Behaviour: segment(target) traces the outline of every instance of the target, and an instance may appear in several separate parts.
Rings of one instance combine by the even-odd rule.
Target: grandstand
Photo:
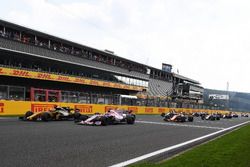
[[[34,30],[2,20],[0,21],[0,99],[11,100],[39,101],[56,102],[90,103],[97,104],[111,104],[134,105],[157,106],[175,106],[179,103],[185,102],[194,105],[202,103],[203,93],[203,89],[198,81],[167,71],[159,69],[133,61],[120,57],[109,51],[103,51]]]

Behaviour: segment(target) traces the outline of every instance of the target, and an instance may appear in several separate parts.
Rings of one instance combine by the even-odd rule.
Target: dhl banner
[[[26,111],[40,112],[52,110],[56,104],[57,105],[63,107],[69,107],[73,109],[79,109],[80,113],[82,114],[86,114],[103,113],[111,109],[119,109],[130,110],[135,114],[157,114],[166,113],[171,111],[180,112],[190,113],[197,112],[204,112],[213,113],[217,112],[224,113],[227,111],[215,110],[196,109],[180,108],[172,108],[156,107],[134,106],[109,105],[101,104],[90,104],[68,103],[62,103],[46,102],[42,102],[20,101],[14,101],[0,100],[0,116],[23,115]]]
[[[101,81],[83,78],[77,77],[66,76],[53,74],[47,73],[38,72],[25,70],[13,69],[12,68],[0,67],[0,75],[10,76],[17,77],[27,78],[45,80],[56,81],[61,82],[74,83],[86,85],[98,86],[103,87],[116,88],[130,90],[142,91],[143,87],[138,86],[134,86],[116,83],[111,82]]]

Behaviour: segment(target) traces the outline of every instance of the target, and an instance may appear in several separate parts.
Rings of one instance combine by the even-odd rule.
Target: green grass
[[[156,164],[150,163],[144,163],[133,165],[131,166],[136,167],[250,167],[250,124],[232,132],[212,141],[202,145],[198,146],[193,149],[171,159]]]

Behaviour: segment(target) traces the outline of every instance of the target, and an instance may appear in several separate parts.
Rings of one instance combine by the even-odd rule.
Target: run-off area
[[[76,125],[71,121],[39,122],[26,122],[20,121],[15,118],[8,118],[0,119],[0,146],[1,154],[0,158],[1,166],[47,166],[92,166],[110,166],[131,160],[165,148],[169,148],[188,141],[223,130],[250,120],[249,118],[237,118],[215,121],[204,121],[199,118],[195,118],[194,122],[174,123],[164,122],[161,116],[155,115],[151,116],[137,115],[137,122],[133,125],[112,125],[103,127],[91,126],[84,126]]]

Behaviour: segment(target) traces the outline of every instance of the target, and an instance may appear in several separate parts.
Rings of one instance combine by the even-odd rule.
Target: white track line
[[[199,137],[182,143],[168,147],[152,152],[135,158],[110,166],[111,167],[123,167],[137,162],[160,154],[177,148],[193,143],[197,141],[199,141],[206,138],[219,134],[223,132],[228,131],[243,125],[246,124],[250,123],[250,121],[246,121],[246,122],[239,124],[236,125],[225,129],[219,130],[221,131],[214,132],[210,134]]]
[[[226,128],[218,127],[204,126],[194,125],[180,124],[182,123],[178,124],[180,123],[176,124],[178,123],[166,123],[158,122],[144,121],[136,121],[136,123],[140,123],[151,124],[161,125],[174,126],[188,127],[201,128],[215,129],[220,130],[225,129]]]

